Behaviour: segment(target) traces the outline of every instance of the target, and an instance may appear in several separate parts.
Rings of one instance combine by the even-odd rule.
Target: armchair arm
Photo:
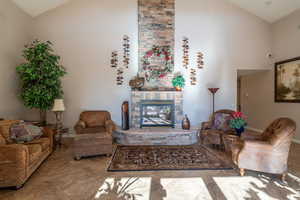
[[[28,149],[26,145],[18,144],[11,144],[9,145],[0,145],[0,185],[3,186],[17,186],[23,184],[27,177],[27,170],[29,163],[29,154]]]
[[[261,140],[262,133],[261,135],[261,133],[257,134],[258,133],[249,132],[245,131],[247,132],[244,132],[241,136],[243,140]]]
[[[24,166],[29,163],[27,159],[29,154],[28,149],[26,146],[27,145],[17,144],[12,144],[8,145],[0,145],[0,167],[2,164],[13,163],[18,163]]]
[[[41,136],[44,137],[49,138],[50,142],[50,147],[51,151],[53,149],[54,141],[55,132],[52,128],[48,127],[44,127],[43,129],[43,133],[45,133]]]
[[[79,120],[74,127],[75,130],[77,134],[81,134],[82,133],[84,128],[86,128],[86,123],[84,121],[80,120]]]
[[[245,140],[244,143],[244,149],[248,149],[254,151],[259,151],[263,152],[266,151],[270,151],[274,148],[273,147],[270,143],[263,141],[257,141]]]
[[[212,122],[208,121],[210,122],[202,122],[201,125],[201,130],[204,130],[211,129],[212,125]]]
[[[116,126],[114,122],[111,120],[107,120],[105,123],[105,127],[107,131],[111,136],[113,132],[114,131],[116,130]]]

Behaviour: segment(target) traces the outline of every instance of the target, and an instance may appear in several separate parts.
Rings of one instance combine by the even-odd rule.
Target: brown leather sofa
[[[286,118],[279,118],[270,124],[268,128],[260,135],[243,135],[244,141],[239,144],[236,144],[233,148],[232,154],[234,163],[240,168],[240,173],[242,177],[245,173],[245,169],[275,174],[281,174],[284,181],[286,175],[287,169],[287,164],[290,146],[294,133],[295,135],[296,125],[293,120]]]
[[[44,135],[38,139],[32,141],[28,143],[20,144],[13,143],[9,138],[9,134],[10,126],[15,123],[20,122],[16,120],[4,120],[0,122],[0,187],[16,187],[18,190],[25,183],[32,174],[40,165],[51,153],[53,150],[53,133],[52,129],[48,128],[44,128]]]
[[[79,120],[76,124],[74,128],[77,135],[75,136],[73,149],[74,151],[74,158],[77,160],[84,156],[90,156],[106,154],[107,155],[112,155],[112,143],[113,141],[112,136],[113,132],[116,127],[114,123],[111,119],[111,114],[107,111],[85,111],[80,114]]]
[[[205,143],[217,145],[223,145],[223,139],[222,135],[225,134],[235,134],[235,131],[229,127],[229,121],[225,121],[228,125],[228,130],[224,131],[225,130],[215,129],[214,130],[214,126],[216,114],[220,113],[223,114],[231,115],[235,112],[232,110],[222,109],[224,110],[219,110],[213,113],[213,114],[208,122],[203,122],[201,128],[200,136],[201,142],[203,145]]]

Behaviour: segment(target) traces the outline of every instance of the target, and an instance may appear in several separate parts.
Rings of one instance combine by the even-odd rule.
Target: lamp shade
[[[52,107],[52,111],[56,112],[59,111],[65,111],[65,107],[64,104],[63,99],[55,99],[53,109]]]

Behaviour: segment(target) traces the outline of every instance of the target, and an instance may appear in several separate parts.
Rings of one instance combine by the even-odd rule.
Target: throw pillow
[[[37,126],[35,126],[31,124],[26,123],[22,122],[24,123],[20,123],[12,125],[10,129],[10,138],[17,143],[21,143],[30,142],[41,137],[43,133],[41,128]]]
[[[220,113],[216,113],[215,116],[214,122],[213,129],[219,130],[226,131],[230,130],[230,122],[231,116],[230,114]]]

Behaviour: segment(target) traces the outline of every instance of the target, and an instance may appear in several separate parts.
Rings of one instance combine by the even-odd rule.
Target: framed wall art
[[[275,63],[275,102],[300,103],[300,57],[299,57],[291,59]]]

